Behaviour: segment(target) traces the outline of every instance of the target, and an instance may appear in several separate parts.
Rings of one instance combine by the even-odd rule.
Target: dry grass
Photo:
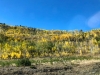
[[[96,75],[100,74],[100,61],[99,57],[97,60],[96,57],[91,59],[89,57],[89,59],[85,57],[76,57],[72,56],[74,57],[68,57],[60,58],[62,57],[54,58],[50,59],[49,57],[47,58],[38,58],[30,59],[32,63],[33,66],[29,67],[31,66],[25,67],[15,67],[17,66],[11,67],[13,66],[3,67],[4,68],[0,67],[0,75],[2,74],[3,75],[3,73],[7,73],[4,75],[14,75],[14,74],[18,75],[19,73],[23,73],[20,75],[26,75],[24,74],[29,75]],[[12,64],[14,64],[15,65],[13,61]],[[51,63],[52,60],[52,65]],[[63,60],[63,64],[62,62]],[[32,61],[33,60],[35,61]]]

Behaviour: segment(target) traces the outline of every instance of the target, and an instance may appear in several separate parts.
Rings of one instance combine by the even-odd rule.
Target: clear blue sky
[[[72,30],[79,29],[88,30],[98,28],[100,28],[100,0],[0,0],[0,22],[1,22],[12,25],[21,25],[25,26],[38,28],[45,29],[49,29],[49,30],[53,29],[68,30]]]

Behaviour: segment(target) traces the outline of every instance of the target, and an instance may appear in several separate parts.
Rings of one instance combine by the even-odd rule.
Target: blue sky
[[[80,29],[84,30],[88,30],[93,29],[100,28],[100,0],[0,0],[0,22],[1,22],[12,25],[21,25],[29,27],[33,27],[38,28],[52,30],[52,29],[65,30],[76,30],[76,29],[80,30]]]

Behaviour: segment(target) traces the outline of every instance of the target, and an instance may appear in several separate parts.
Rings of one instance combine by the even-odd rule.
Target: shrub
[[[2,61],[0,61],[0,66],[4,67],[5,65],[6,64]]]
[[[19,59],[16,63],[17,66],[31,66],[31,61],[27,58],[22,58],[24,59]]]

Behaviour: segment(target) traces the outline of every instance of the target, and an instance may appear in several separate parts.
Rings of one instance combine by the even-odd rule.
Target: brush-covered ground
[[[15,60],[11,61],[13,60],[2,60],[0,61],[5,62],[5,66],[4,63],[0,63],[1,64],[0,71],[0,75],[99,75],[100,73],[100,59],[98,58],[94,58],[78,57],[68,57],[66,58],[51,58],[53,59],[49,58],[38,58],[30,59],[31,63],[31,66],[19,66],[15,64]],[[6,63],[7,62],[9,63]]]

